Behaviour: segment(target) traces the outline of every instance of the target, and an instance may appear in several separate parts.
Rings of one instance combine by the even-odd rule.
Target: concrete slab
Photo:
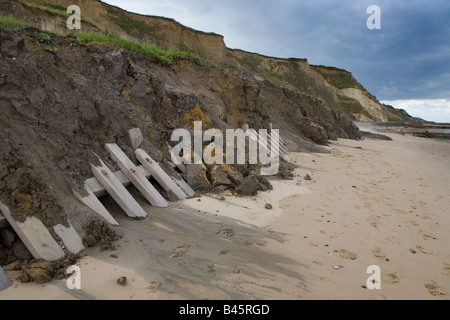
[[[135,149],[139,148],[139,147],[143,141],[143,136],[141,130],[138,128],[134,128],[129,130],[128,131],[128,135],[131,146]]]
[[[119,224],[103,205],[91,189],[85,183],[84,188],[89,195],[83,197],[79,195],[79,193],[74,190],[73,191],[76,197],[83,203],[106,220],[106,221],[112,225],[119,225]],[[100,187],[106,195],[106,191],[102,185],[98,181],[96,178],[93,178]]]
[[[116,161],[122,171],[132,183],[150,203],[154,206],[160,207],[164,208],[169,206],[168,202],[164,199],[161,195],[147,179],[144,175],[142,175],[137,171],[137,167],[127,156],[120,148],[117,144],[106,144],[105,147],[110,152],[112,160]]]
[[[118,204],[125,212],[129,217],[140,219],[144,219],[147,215],[144,210],[131,195],[127,190],[106,165],[99,157],[100,166],[96,166],[91,164],[91,168],[94,175],[97,179]]]
[[[152,159],[143,149],[136,149],[135,154],[137,159],[142,165],[155,179],[166,191],[172,191],[178,198],[178,199],[182,200],[186,199],[186,195],[182,189],[175,183],[159,165],[159,164]]]
[[[69,221],[69,227],[67,228],[63,225],[59,224],[53,227],[54,230],[56,234],[60,237],[68,251],[76,255],[77,254],[84,250],[85,248],[82,243],[82,239],[81,238]]]
[[[87,179],[85,182],[86,186],[93,192],[96,197],[100,197],[105,195],[108,193],[105,189],[95,177],[94,177]],[[123,172],[119,170],[119,171],[113,173],[120,182],[121,182],[124,187],[128,187],[132,184],[130,180],[127,178]],[[144,175],[147,179],[150,177],[150,173],[147,172],[143,166],[137,166],[136,171],[140,174]]]
[[[173,165],[179,169],[183,174],[186,173],[186,167],[183,163],[179,163],[177,164],[173,163]],[[173,148],[168,144],[167,144],[169,152],[171,153]]]
[[[183,190],[188,197],[192,197],[195,195],[195,191],[188,185],[178,173],[176,173],[171,177],[176,184]]]
[[[11,226],[20,238],[35,259],[43,259],[51,261],[55,261],[65,256],[64,252],[41,221],[35,217],[28,217],[23,223],[14,220],[11,215],[9,208],[0,201],[0,210],[1,210]]]
[[[12,286],[12,284],[8,277],[2,268],[0,266],[0,291],[2,291]]]

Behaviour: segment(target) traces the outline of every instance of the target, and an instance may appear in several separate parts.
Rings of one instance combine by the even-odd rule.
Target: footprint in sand
[[[186,251],[191,247],[187,245],[184,246],[180,246],[173,250],[169,257],[172,258],[178,258],[183,256]]]
[[[155,293],[159,291],[159,287],[161,286],[161,283],[153,281],[152,281],[150,285],[149,286],[145,288],[147,292],[151,293]]]
[[[433,255],[433,252],[429,251],[425,249],[419,245],[416,245],[416,248],[420,251],[425,254],[428,254]]]
[[[357,256],[358,255],[346,249],[340,249],[339,252],[339,256],[344,259],[352,259],[352,260],[356,259]]]
[[[448,294],[434,281],[431,281],[427,283],[426,282],[425,287],[429,292],[432,296],[443,296]]]
[[[385,281],[389,284],[396,284],[400,282],[401,277],[396,273],[389,273],[391,274],[387,274]]]
[[[386,257],[384,253],[383,253],[381,248],[377,247],[375,247],[372,251],[373,255],[377,258],[384,260]]]
[[[443,273],[441,273],[445,276],[450,277],[450,263],[444,263]]]

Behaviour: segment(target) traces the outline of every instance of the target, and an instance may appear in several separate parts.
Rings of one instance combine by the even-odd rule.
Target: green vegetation
[[[67,9],[67,8],[57,4],[54,4],[42,2],[37,2],[38,5],[41,6],[50,8],[55,10],[66,11]]]
[[[6,17],[0,17],[0,23],[8,26],[19,27],[29,26],[30,25],[26,23],[15,19],[14,18]]]
[[[45,42],[50,44],[51,42],[52,44],[51,36],[46,33],[41,32],[39,38],[39,42]]]
[[[56,54],[58,52],[58,48],[49,46],[45,46],[45,48],[44,49],[49,52]]]
[[[37,9],[45,12],[53,16],[62,16],[66,17],[71,15],[66,12],[67,9],[59,5],[46,3],[42,2],[32,3],[30,3],[18,1],[22,5],[32,9]]]
[[[144,45],[124,39],[116,37],[112,35],[104,35],[91,33],[78,34],[75,41],[81,45],[86,45],[90,42],[105,42],[113,44],[121,48],[123,48],[137,54],[153,58],[165,64],[169,64],[177,60],[191,60],[201,65],[214,68],[218,67],[217,64],[191,53],[181,51],[177,49],[171,50],[167,50],[159,49],[152,45]]]
[[[391,122],[403,122],[403,120],[399,117],[389,112],[387,112],[388,121]]]

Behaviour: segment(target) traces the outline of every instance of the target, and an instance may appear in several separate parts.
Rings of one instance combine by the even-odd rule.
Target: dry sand
[[[450,142],[392,134],[393,141],[367,140],[360,141],[340,140],[330,144],[331,154],[288,154],[289,159],[298,165],[293,181],[272,181],[275,190],[250,198],[205,196],[171,204],[171,209],[156,209],[146,205],[149,218],[139,221],[129,219],[106,198],[105,202],[122,225],[115,230],[124,236],[116,243],[117,251],[101,251],[97,248],[89,249],[78,263],[81,269],[81,290],[68,290],[64,281],[54,281],[45,285],[16,283],[10,288],[0,293],[1,299],[450,299]],[[373,264],[381,268],[381,289],[370,290],[364,287],[369,276],[365,270]],[[127,284],[121,287],[115,281],[122,276],[127,276]],[[311,181],[303,180],[306,173],[312,177]],[[271,210],[264,208],[267,202],[273,206]]]

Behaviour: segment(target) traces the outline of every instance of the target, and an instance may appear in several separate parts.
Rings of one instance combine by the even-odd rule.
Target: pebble
[[[117,284],[122,285],[120,286],[125,286],[127,282],[127,278],[124,276],[123,276],[118,279],[117,280]]]
[[[351,260],[356,260],[356,257],[353,256],[352,255]]]
[[[410,252],[414,254],[416,254],[416,251],[414,249],[410,249]]]
[[[269,210],[273,208],[273,207],[270,203],[266,203],[265,205],[265,209],[268,209]]]
[[[340,270],[339,266],[335,266],[337,265],[333,266],[333,269],[338,270]]]

